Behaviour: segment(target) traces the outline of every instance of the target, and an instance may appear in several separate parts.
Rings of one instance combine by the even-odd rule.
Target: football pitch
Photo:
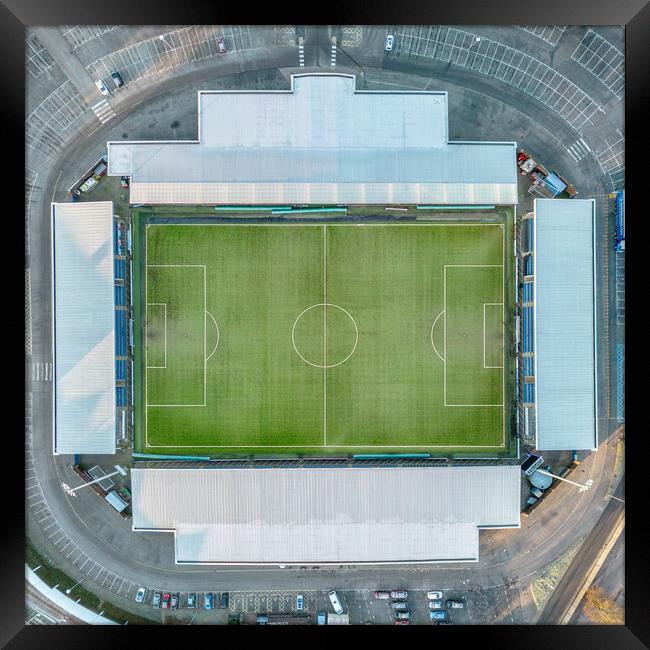
[[[507,446],[510,395],[507,242],[505,223],[412,223],[405,224],[351,223],[232,224],[216,223],[147,223],[142,230],[139,311],[136,315],[139,412],[136,422],[136,450],[144,453],[193,455],[274,454],[504,452]]]

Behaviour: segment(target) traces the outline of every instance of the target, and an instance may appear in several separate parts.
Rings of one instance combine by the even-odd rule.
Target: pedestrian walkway
[[[583,139],[581,138],[573,144],[567,148],[569,155],[577,162],[581,161],[584,158],[592,151]]]
[[[32,362],[31,367],[31,377],[32,381],[51,381],[53,378],[53,364],[50,362]]]
[[[299,65],[300,67],[304,67],[305,63],[304,62],[304,47],[303,38],[299,37],[298,51],[299,57]]]
[[[114,117],[116,114],[111,105],[104,99],[99,102],[91,107],[95,114],[102,124],[104,124]]]

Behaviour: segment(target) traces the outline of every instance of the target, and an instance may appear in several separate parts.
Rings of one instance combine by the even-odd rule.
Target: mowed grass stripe
[[[328,266],[328,300],[348,309],[359,327],[359,344],[349,362],[328,371],[328,443],[359,446],[432,447],[501,446],[503,439],[503,409],[447,408],[443,406],[444,365],[432,348],[430,333],[433,322],[444,306],[443,281],[445,264],[502,264],[503,230],[498,226],[422,227],[387,225],[382,228],[328,226],[328,254],[331,262]],[[477,301],[481,288],[471,284],[463,289]],[[475,360],[482,367],[482,354]]]
[[[207,363],[207,398],[205,408],[148,408],[148,441],[151,447],[182,446],[193,447],[238,445],[247,446],[321,444],[323,439],[322,398],[322,375],[314,376],[313,370],[295,354],[291,340],[293,322],[308,302],[317,304],[322,298],[322,247],[320,230],[307,227],[288,231],[276,228],[152,226],[148,229],[150,263],[200,263],[206,265],[207,291],[207,308],[218,324],[220,335],[218,348]],[[168,337],[168,355],[172,341]],[[207,344],[209,354],[214,345]],[[188,286],[181,289],[186,292],[192,289]]]
[[[497,448],[503,444],[503,408],[453,408],[443,406],[444,365],[431,346],[431,326],[444,307],[444,266],[451,264],[503,264],[503,229],[497,225],[387,225],[383,226],[327,225],[327,264],[325,270],[324,227],[307,225],[275,226],[268,225],[214,226],[152,225],[147,229],[149,264],[206,264],[206,305],[221,330],[218,348],[207,364],[205,408],[147,408],[148,451],[192,453],[282,450],[373,450]],[[297,317],[309,307],[324,302],[325,279],[329,307],[315,307],[307,312],[315,317],[297,322],[293,341],[291,334]],[[482,324],[482,288],[473,285],[465,288],[469,299],[479,305]],[[313,367],[303,361],[294,348],[294,342],[306,358],[316,360]],[[354,353],[343,364],[337,365],[355,343]],[[327,420],[327,448],[323,447],[325,416]],[[481,346],[476,362],[483,368],[483,350]],[[174,343],[167,332],[168,357]],[[213,349],[210,337],[208,328],[208,353]]]

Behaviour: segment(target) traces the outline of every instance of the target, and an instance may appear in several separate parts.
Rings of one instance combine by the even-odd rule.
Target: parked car
[[[120,180],[120,184],[122,189],[128,189],[129,185],[129,177],[127,176],[121,176]]]
[[[220,36],[217,40],[218,49],[220,54],[222,53],[226,53],[227,51],[225,44],[224,38]]]
[[[327,621],[327,613],[323,611],[319,611],[318,613],[317,611],[317,624],[320,625],[325,625]]]
[[[408,605],[406,601],[394,601],[390,604],[393,610],[408,611]]]
[[[79,188],[81,192],[86,192],[93,188],[94,186],[98,184],[98,181],[92,176],[86,180]]]
[[[171,599],[171,595],[169,593],[165,593],[162,598],[162,608],[169,608],[169,604]]]
[[[431,620],[444,620],[448,617],[445,611],[431,611],[429,615]]]
[[[187,605],[189,609],[191,609],[195,608],[196,604],[196,594],[194,593],[190,593],[188,594]]]
[[[406,620],[410,619],[410,612],[406,611],[399,611],[395,612],[395,619],[398,620]]]
[[[229,602],[229,592],[224,592],[221,594],[221,598],[219,603],[219,607],[222,608],[228,608]]]
[[[408,625],[410,624],[410,620],[408,619],[404,619],[400,620],[396,620],[394,621],[394,625]]]
[[[333,590],[328,593],[328,595],[331,603],[334,609],[337,614],[342,614],[344,610],[339,601],[338,596],[335,590]]]
[[[179,595],[178,593],[174,593],[171,597],[171,609],[178,609],[179,603]]]
[[[114,80],[113,81],[118,88],[123,86],[124,82],[119,72],[112,72],[110,77]]]
[[[439,600],[443,598],[443,592],[441,591],[431,591],[427,592],[427,599],[430,600]]]
[[[394,600],[406,600],[408,597],[408,591],[406,590],[397,590],[395,591],[391,591],[390,594],[390,598]]]
[[[374,594],[374,598],[377,599],[382,599],[386,600],[390,599],[390,592],[388,591],[375,591]]]
[[[390,34],[388,34],[386,38],[385,50],[390,52],[393,48],[394,42],[394,36]]]
[[[102,95],[107,96],[109,95],[109,91],[108,89],[102,80],[96,80],[95,83],[96,86]]]
[[[159,592],[155,592],[154,594],[152,603],[153,607],[158,608],[160,607],[161,599],[161,593]]]
[[[305,611],[304,610],[304,597],[301,593],[296,596],[296,611],[301,612]]]
[[[447,607],[450,608],[463,608],[465,607],[465,603],[463,601],[459,600],[447,600]]]
[[[144,601],[146,593],[146,589],[144,587],[140,587],[137,592],[135,597],[135,601],[138,603],[142,603]]]
[[[429,601],[428,605],[430,610],[439,610],[443,609],[443,605],[442,601]]]
[[[213,607],[213,597],[212,593],[205,593],[204,598],[204,608],[207,610],[211,610]]]

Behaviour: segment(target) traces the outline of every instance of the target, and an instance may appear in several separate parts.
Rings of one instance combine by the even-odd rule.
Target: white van
[[[343,609],[338,598],[336,591],[333,590],[328,593],[329,598],[334,609],[337,614],[343,614]]]

